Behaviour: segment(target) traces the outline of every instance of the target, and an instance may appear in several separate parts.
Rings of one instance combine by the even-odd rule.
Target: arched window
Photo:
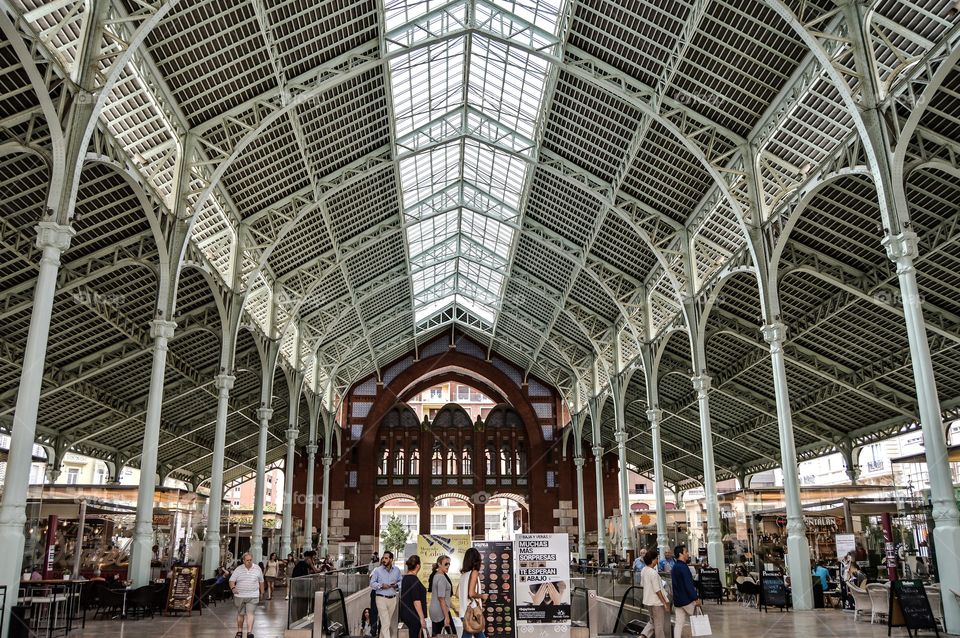
[[[432,458],[432,473],[436,476],[441,476],[443,473],[443,454],[438,443],[434,448]]]
[[[513,473],[512,464],[513,459],[509,447],[505,446],[500,451],[501,475],[508,476]]]
[[[521,476],[527,472],[527,465],[526,452],[522,449],[518,449],[515,453],[515,461],[516,473]]]
[[[496,470],[497,464],[497,458],[495,450],[492,445],[488,445],[485,450],[486,474],[489,476],[493,476],[497,474]]]
[[[447,454],[447,475],[454,476],[458,474],[457,461],[457,457],[455,452],[451,448]]]
[[[389,451],[385,446],[381,446],[380,465],[379,463],[378,472],[381,475],[387,475],[389,472]]]
[[[420,472],[419,465],[419,452],[418,448],[415,444],[411,451],[410,457],[409,468],[409,474],[412,476],[418,476]]]
[[[472,464],[472,449],[469,447],[465,447],[462,453],[461,472],[464,475],[469,475],[473,473]]]
[[[394,467],[394,476],[400,476],[404,475],[405,471],[404,464],[404,449],[399,449],[396,456]]]

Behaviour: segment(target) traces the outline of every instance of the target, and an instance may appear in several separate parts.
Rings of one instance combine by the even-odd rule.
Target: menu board
[[[200,567],[196,566],[177,565],[173,567],[169,582],[166,609],[166,613],[185,612],[190,615],[193,607],[193,603],[199,579]]]
[[[700,570],[700,595],[703,600],[716,600],[722,605],[723,589],[720,578],[720,573],[718,568],[704,568]]]
[[[777,572],[773,572],[763,571],[760,577],[760,597],[761,603],[757,610],[770,606],[778,607],[782,609],[786,609],[790,606],[789,597],[783,577]]]
[[[571,605],[569,562],[569,538],[567,534],[520,534],[515,542],[515,557],[517,568],[515,592],[516,620],[521,633],[532,634],[531,638],[557,638],[568,637],[570,633]]]
[[[483,566],[480,573],[480,580],[483,592],[488,594],[488,598],[483,604],[483,613],[485,621],[484,635],[488,638],[513,638],[515,634],[514,601],[514,559],[513,542],[508,541],[475,542],[474,547],[478,550],[482,558]]]
[[[933,629],[939,634],[934,616],[922,580],[898,580],[891,583],[888,616],[888,627],[906,626],[908,630],[925,629]]]

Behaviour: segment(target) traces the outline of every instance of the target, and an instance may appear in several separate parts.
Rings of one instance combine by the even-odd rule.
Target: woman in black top
[[[426,597],[426,590],[417,575],[421,568],[421,562],[418,555],[412,555],[406,561],[407,572],[401,583],[400,596],[399,618],[408,629],[409,638],[421,638],[425,637],[427,608]]]

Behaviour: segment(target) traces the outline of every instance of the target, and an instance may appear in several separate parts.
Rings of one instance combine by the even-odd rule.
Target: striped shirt
[[[239,598],[258,598],[260,594],[260,585],[264,580],[262,572],[259,566],[254,563],[249,569],[242,564],[235,569],[230,578],[231,586],[235,585],[235,595]]]

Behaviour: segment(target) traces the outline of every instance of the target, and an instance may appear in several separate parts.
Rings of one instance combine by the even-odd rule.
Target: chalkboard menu
[[[703,600],[716,600],[722,605],[723,589],[720,578],[720,573],[718,568],[703,568],[700,571],[699,583],[700,581],[700,595]]]
[[[769,606],[779,607],[782,610],[787,609],[790,605],[789,595],[783,577],[777,572],[763,571],[760,577],[760,599],[761,603],[757,609],[763,609]]]
[[[888,636],[892,627],[906,626],[909,634],[912,630],[924,629],[932,629],[939,635],[936,622],[922,580],[898,580],[891,583],[888,616]]]
[[[198,583],[200,570],[199,566],[191,566],[179,565],[173,567],[169,580],[169,587],[166,606],[166,613],[186,612],[190,616],[193,607],[193,603]]]

